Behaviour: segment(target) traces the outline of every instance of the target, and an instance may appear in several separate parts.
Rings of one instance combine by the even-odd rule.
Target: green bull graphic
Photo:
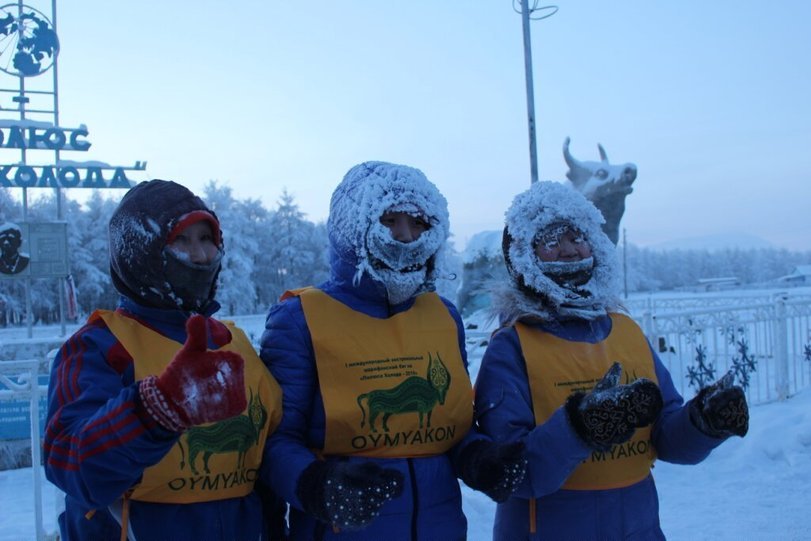
[[[382,412],[382,427],[385,432],[389,432],[387,421],[391,415],[412,412],[417,412],[419,416],[419,427],[423,428],[424,419],[427,415],[427,427],[430,427],[432,410],[437,403],[444,405],[445,398],[450,385],[450,374],[442,361],[437,351],[435,359],[429,351],[429,362],[426,378],[411,376],[393,388],[376,390],[361,394],[357,398],[357,403],[362,413],[361,428],[365,425],[366,415],[362,402],[367,401],[369,424],[372,433],[376,432],[375,421]]]
[[[268,413],[261,401],[259,396],[254,396],[251,390],[247,414],[234,417],[209,426],[203,426],[193,427],[185,433],[188,450],[188,460],[190,468],[193,474],[198,474],[195,462],[198,454],[203,453],[204,472],[210,473],[208,463],[211,455],[238,452],[237,468],[243,468],[245,455],[250,448],[259,442],[259,437],[268,419]],[[184,451],[181,438],[178,442],[181,450],[181,470],[185,467]]]

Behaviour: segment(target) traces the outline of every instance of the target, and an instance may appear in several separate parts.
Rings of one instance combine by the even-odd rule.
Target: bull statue
[[[569,150],[570,137],[566,137],[563,147],[563,155],[569,169],[566,175],[576,189],[585,195],[602,213],[606,222],[603,226],[603,230],[616,246],[619,239],[619,224],[625,209],[625,197],[634,190],[631,186],[637,177],[637,168],[635,164],[629,163],[618,165],[611,165],[604,149],[599,143],[598,147],[601,161],[578,161],[571,154]]]

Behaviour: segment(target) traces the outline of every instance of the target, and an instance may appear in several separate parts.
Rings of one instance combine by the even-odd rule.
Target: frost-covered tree
[[[736,277],[741,284],[750,286],[774,284],[776,279],[789,273],[796,266],[811,263],[811,252],[793,252],[783,249],[741,249],[737,248],[722,250],[675,250],[661,251],[638,247],[630,243],[626,254],[628,273],[629,291],[654,291],[696,286],[701,278]]]
[[[255,212],[251,213],[248,209],[255,209],[255,202],[244,203],[235,199],[229,186],[219,184],[215,181],[210,181],[205,187],[203,197],[210,209],[216,213],[222,229],[225,251],[218,283],[217,299],[222,306],[223,315],[255,313],[256,309],[256,292],[252,284],[252,276],[253,268],[260,246],[257,236],[257,231],[261,225],[256,223]]]
[[[285,189],[273,210],[266,209],[259,199],[236,200],[230,187],[211,181],[202,196],[218,216],[224,232],[225,253],[217,297],[223,306],[223,315],[264,313],[286,289],[323,283],[329,272],[329,250],[325,224],[308,221],[291,194]],[[620,259],[626,259],[629,292],[662,290],[695,286],[701,278],[735,276],[742,285],[774,285],[776,279],[790,273],[796,266],[811,264],[811,252],[793,252],[783,249],[672,250],[658,251],[629,244],[625,254],[618,247]],[[107,227],[120,195],[94,191],[83,205],[64,197],[61,214],[68,225],[68,246],[70,270],[75,282],[80,312],[84,315],[97,308],[113,308],[119,296],[110,283]],[[487,304],[486,281],[507,279],[500,249],[500,231],[478,233],[478,244],[472,239],[462,256],[448,249],[442,276],[437,282],[438,293],[452,300],[467,314]],[[34,279],[29,282],[34,322],[56,322],[59,317],[60,281],[51,279]],[[24,324],[26,320],[25,280],[0,279],[0,326]],[[57,201],[51,190],[31,190],[37,197],[28,198],[27,221],[53,221],[57,219]],[[22,222],[22,205],[10,190],[0,188],[0,221]]]
[[[264,207],[260,199],[248,199],[241,202],[241,211],[243,215],[251,225],[250,230],[255,240],[257,249],[252,252],[250,265],[251,269],[250,281],[254,292],[254,307],[253,312],[264,312],[269,304],[267,298],[267,289],[264,285],[267,281],[266,277],[268,270],[262,263],[264,252],[269,243],[270,234],[268,226],[270,211]]]
[[[268,270],[265,276],[266,282],[262,286],[266,294],[266,300],[274,303],[285,290],[308,285],[316,285],[326,278],[328,270],[326,255],[328,251],[328,242],[325,227],[317,225],[305,219],[305,215],[298,207],[293,196],[285,188],[278,202],[278,207],[269,215],[267,246],[263,247],[260,264]]]
[[[71,271],[74,281],[80,314],[88,314],[96,308],[109,309],[114,308],[118,298],[118,294],[112,285],[109,273],[108,223],[119,201],[102,196],[99,191],[94,191],[82,209],[74,202],[68,202],[65,215],[72,218],[68,220],[68,236]]]

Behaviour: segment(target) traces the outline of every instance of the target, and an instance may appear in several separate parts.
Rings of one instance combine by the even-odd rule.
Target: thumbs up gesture
[[[246,408],[246,400],[244,386],[244,360],[238,353],[226,351],[207,351],[207,326],[205,317],[195,313],[186,323],[187,337],[185,344],[159,376],[151,376],[142,381],[139,388],[142,400],[148,412],[162,425],[169,430],[182,431],[192,426],[218,421],[238,415]]]

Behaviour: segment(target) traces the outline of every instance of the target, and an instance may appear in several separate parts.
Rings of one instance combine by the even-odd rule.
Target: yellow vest
[[[412,457],[442,454],[465,436],[472,424],[473,406],[472,386],[462,360],[455,321],[439,297],[433,293],[418,295],[412,308],[385,319],[375,318],[354,310],[317,289],[308,288],[291,293],[300,297],[313,344],[320,388],[326,415],[324,455],[356,455],[382,457]]]
[[[658,382],[650,349],[642,332],[633,320],[621,314],[611,314],[612,328],[610,334],[602,341],[595,344],[569,341],[519,323],[515,324],[526,364],[536,425],[543,424],[566,400],[571,393],[578,391],[590,391],[615,361],[621,362],[623,369],[623,383],[629,383],[642,377]],[[576,490],[598,490],[629,486],[645,478],[648,474],[655,458],[655,452],[650,440],[650,426],[637,430],[628,442],[616,445],[606,452],[594,451],[567,479],[562,488]]]
[[[191,503],[246,496],[253,490],[267,437],[278,425],[281,419],[281,389],[257,355],[246,335],[231,322],[224,321],[232,336],[232,341],[220,350],[238,352],[245,361],[245,390],[248,405],[241,415],[218,422],[192,427],[186,431],[159,463],[146,469],[141,480],[135,487],[130,497],[135,500],[162,503]],[[99,310],[90,317],[89,322],[101,317],[113,334],[133,358],[136,382],[150,375],[159,375],[180,349],[182,345],[119,313]]]

